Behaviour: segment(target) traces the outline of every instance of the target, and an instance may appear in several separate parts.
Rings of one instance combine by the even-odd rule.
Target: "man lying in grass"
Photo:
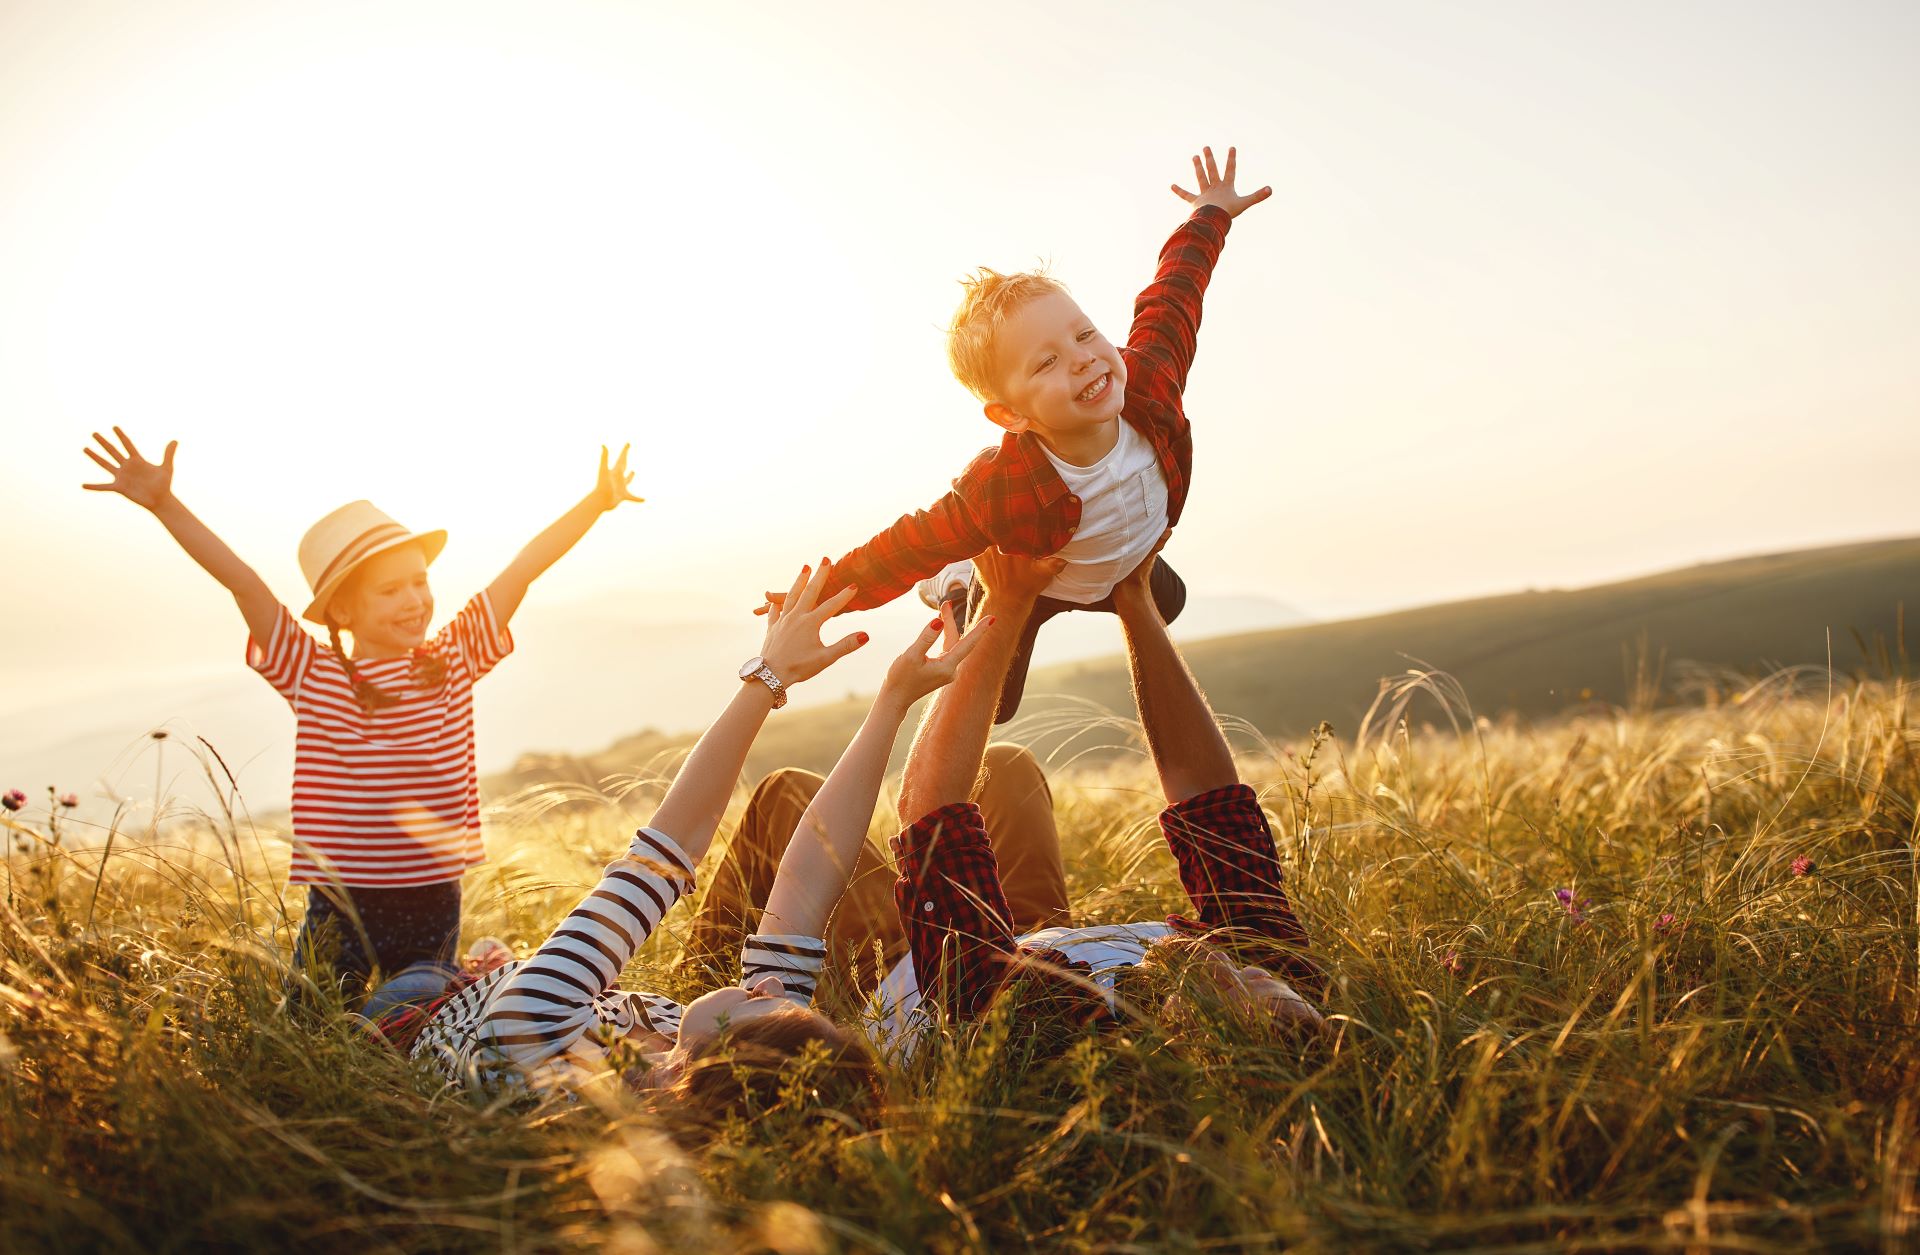
[[[883,990],[898,1025],[923,993],[940,1018],[959,1022],[979,1017],[1011,984],[1026,987],[1022,1010],[1048,1006],[1074,1020],[1107,1019],[1117,1007],[1116,979],[1125,969],[1180,954],[1204,959],[1187,967],[1236,1012],[1290,1028],[1319,1026],[1320,1013],[1295,988],[1319,994],[1323,977],[1306,953],[1306,936],[1287,902],[1272,834],[1253,790],[1240,781],[1228,744],[1171,638],[1149,590],[1153,554],[1114,589],[1113,600],[1125,632],[1139,713],[1167,803],[1159,821],[1197,918],[1090,928],[1052,928],[1015,938],[991,840],[979,808],[971,801],[999,692],[1019,629],[1059,560],[1008,557],[995,551],[976,559],[976,576],[986,588],[983,610],[1014,630],[990,633],[928,710],[908,759],[898,804],[905,830],[892,840],[899,865],[895,902],[909,943],[913,983],[891,978]],[[1022,1014],[1014,1031],[1036,1027],[1044,1017]]]
[[[692,889],[693,872],[706,852],[753,740],[788,688],[816,674],[866,641],[860,633],[828,647],[818,639],[821,625],[842,607],[852,591],[820,599],[831,573],[825,563],[819,571],[804,570],[769,626],[761,655],[741,669],[742,686],[693,750],[650,823],[529,960],[507,963],[402,1024],[390,1020],[380,1027],[398,1045],[409,1035],[411,1056],[435,1061],[450,1081],[484,1089],[570,1084],[610,1072],[716,1115],[778,1092],[781,1065],[817,1042],[835,1073],[871,1087],[873,1066],[863,1043],[809,1007],[824,948],[820,935],[851,867],[806,834],[838,827],[841,810],[859,810],[863,827],[895,737],[913,702],[944,683],[993,625],[985,619],[941,656],[927,657],[943,626],[935,620],[892,665],[868,717],[819,795],[783,861],[756,935],[747,941],[741,985],[712,990],[684,1006],[653,992],[615,987],[621,971],[676,901]]]

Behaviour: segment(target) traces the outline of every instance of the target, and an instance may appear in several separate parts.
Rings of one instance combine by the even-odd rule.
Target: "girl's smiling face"
[[[358,566],[327,607],[328,617],[343,630],[353,633],[355,659],[380,659],[407,655],[425,641],[434,605],[428,580],[426,555],[418,544],[407,544],[375,555]]]

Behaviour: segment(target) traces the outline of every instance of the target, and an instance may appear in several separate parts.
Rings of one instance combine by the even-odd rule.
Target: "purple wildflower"
[[[1573,891],[1569,888],[1559,888],[1554,891],[1555,898],[1565,907],[1567,912],[1574,920],[1579,921],[1584,919],[1583,908],[1591,902],[1591,898],[1585,898],[1575,899]]]
[[[79,800],[77,793],[70,791],[59,795],[58,802],[61,807],[71,809],[79,806]]]
[[[1444,953],[1440,959],[1441,965],[1451,973],[1458,974],[1463,970],[1464,964],[1461,958],[1457,952],[1450,950]]]
[[[1802,856],[1793,860],[1791,864],[1791,873],[1795,878],[1806,877],[1815,870],[1816,865],[1813,859],[1807,856]]]
[[[1663,913],[1654,921],[1653,926],[1654,931],[1664,933],[1675,927],[1678,918],[1672,913]]]
[[[7,791],[4,795],[0,795],[0,805],[9,811],[18,811],[25,805],[27,798],[26,794],[18,788],[14,788]]]

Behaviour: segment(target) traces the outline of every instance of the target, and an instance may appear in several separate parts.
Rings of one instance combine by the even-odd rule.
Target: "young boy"
[[[949,359],[956,377],[984,403],[985,416],[1006,432],[999,446],[982,452],[937,503],[904,517],[834,564],[835,587],[857,588],[848,610],[884,605],[929,575],[921,594],[931,605],[964,593],[972,583],[967,560],[993,545],[1014,554],[1063,557],[1067,564],[1041,598],[1023,632],[995,713],[997,724],[1011,719],[1019,704],[1036,634],[1046,619],[1070,610],[1113,611],[1111,592],[1179,520],[1191,475],[1191,435],[1181,398],[1195,351],[1203,296],[1232,218],[1272,195],[1268,186],[1243,196],[1235,190],[1236,152],[1230,148],[1222,171],[1208,148],[1193,160],[1198,192],[1172,187],[1195,210],[1162,247],[1155,280],[1139,295],[1127,344],[1116,349],[1059,283],[1042,273],[1004,275],[984,269],[970,281],[949,332]],[[1163,564],[1156,564],[1153,593],[1161,615],[1170,622],[1184,605],[1185,585]]]

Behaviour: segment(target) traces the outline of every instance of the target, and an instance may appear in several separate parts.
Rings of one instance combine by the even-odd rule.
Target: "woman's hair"
[[[664,1092],[676,1120],[694,1138],[711,1133],[733,1116],[750,1119],[780,1106],[791,1079],[804,1082],[808,1108],[847,1111],[857,1116],[880,1102],[880,1070],[871,1050],[859,1035],[797,1006],[743,1022],[703,1040],[689,1052],[688,1061]]]

